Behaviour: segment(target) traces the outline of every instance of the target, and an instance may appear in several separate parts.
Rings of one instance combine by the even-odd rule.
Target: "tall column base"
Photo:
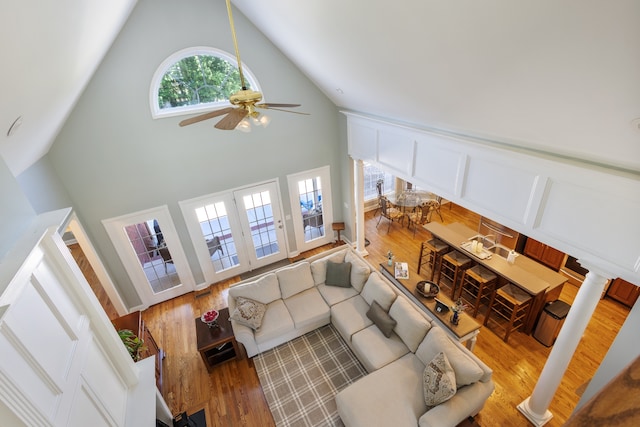
[[[546,410],[544,414],[541,415],[533,412],[529,406],[529,401],[530,397],[528,397],[516,407],[534,426],[540,427],[544,425],[549,421],[550,421],[553,415],[549,410]]]

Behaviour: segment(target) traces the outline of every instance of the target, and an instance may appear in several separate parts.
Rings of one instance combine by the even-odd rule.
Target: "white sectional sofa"
[[[228,301],[236,340],[243,344],[250,357],[329,323],[333,325],[369,373],[337,394],[336,399],[339,415],[346,426],[392,425],[397,426],[454,426],[479,412],[493,391],[492,370],[467,349],[449,337],[444,330],[352,249],[342,247],[231,286]],[[257,328],[253,316],[259,317],[264,312]],[[245,310],[239,310],[249,303]]]

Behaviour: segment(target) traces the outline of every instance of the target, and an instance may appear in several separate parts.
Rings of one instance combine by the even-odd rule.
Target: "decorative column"
[[[365,228],[364,213],[365,215],[364,206],[364,164],[362,160],[354,159],[354,193],[356,241],[356,250],[363,256],[369,255],[365,247]]]
[[[518,410],[526,416],[528,420],[536,426],[541,426],[547,423],[553,416],[548,409],[579,343],[601,297],[605,285],[608,279],[603,274],[597,273],[590,269],[579,289],[556,341],[531,396],[517,406]]]

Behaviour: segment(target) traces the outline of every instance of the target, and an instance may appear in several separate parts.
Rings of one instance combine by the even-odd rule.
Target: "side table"
[[[219,316],[217,322],[218,326],[210,327],[201,321],[200,317],[195,319],[197,343],[197,348],[200,353],[203,360],[208,369],[220,363],[240,357],[240,352],[236,341],[233,332],[229,317],[229,308],[224,308],[219,311]]]

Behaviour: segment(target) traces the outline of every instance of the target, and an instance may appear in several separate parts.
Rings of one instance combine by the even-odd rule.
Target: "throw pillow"
[[[388,338],[390,337],[393,330],[396,325],[396,321],[386,312],[384,310],[378,303],[374,300],[366,314],[368,318],[372,320],[373,322],[384,335]]]
[[[423,387],[425,403],[429,407],[434,407],[450,399],[456,392],[456,384],[455,375],[444,353],[440,351],[429,364],[425,368],[423,375]]]
[[[258,330],[260,328],[267,306],[259,302],[243,297],[238,297],[236,300],[236,307],[230,317],[232,319],[243,325],[250,327],[254,330]]]
[[[331,261],[327,261],[326,282],[325,284],[328,286],[334,286],[343,287],[347,288],[351,286],[350,281],[350,277],[352,264],[349,262],[340,263],[336,263]]]

